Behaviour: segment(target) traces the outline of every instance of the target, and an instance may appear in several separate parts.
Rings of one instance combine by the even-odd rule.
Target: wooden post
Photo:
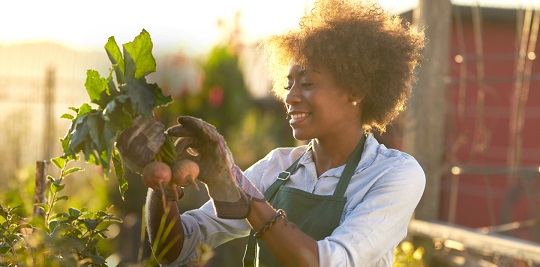
[[[36,161],[35,187],[34,198],[34,204],[45,203],[46,201],[45,193],[46,189],[47,164],[49,162],[46,160],[42,160],[40,161]],[[35,206],[34,207],[33,217],[43,216],[43,210]]]
[[[457,242],[471,255],[477,254],[486,257],[507,257],[514,259],[522,260],[528,263],[528,266],[538,266],[534,264],[540,264],[540,245],[537,243],[507,236],[496,234],[486,234],[485,232],[465,227],[450,225],[440,222],[429,222],[418,220],[412,220],[409,226],[409,233],[414,236],[418,236],[425,237],[430,240],[451,241]]]
[[[415,86],[405,116],[404,150],[414,156],[423,168],[426,175],[426,189],[415,214],[415,218],[426,220],[435,220],[439,218],[440,192],[441,177],[444,171],[443,158],[445,143],[445,122],[448,76],[449,38],[451,18],[451,0],[419,0],[418,6],[413,13],[413,25],[419,29],[424,29],[427,42],[423,52],[423,58],[417,72],[418,82]]]
[[[52,156],[52,148],[55,143],[54,137],[55,139],[54,131],[55,129],[54,116],[55,88],[55,70],[52,66],[47,69],[46,78],[44,99],[44,125],[43,150],[43,158],[49,160]]]

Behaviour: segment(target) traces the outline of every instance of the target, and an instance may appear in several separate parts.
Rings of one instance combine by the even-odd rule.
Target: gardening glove
[[[171,127],[167,130],[167,134],[174,137],[179,137],[176,143],[176,151],[179,158],[189,158],[198,163],[200,170],[198,179],[206,185],[210,196],[213,200],[216,211],[218,217],[229,219],[239,219],[246,218],[251,206],[251,200],[265,201],[264,196],[253,185],[242,172],[239,167],[234,164],[232,155],[226,144],[224,139],[213,126],[200,119],[187,116],[180,116],[178,120],[179,125]]]
[[[116,147],[119,151],[124,167],[136,173],[141,174],[145,166],[153,160],[160,150],[161,147],[165,141],[165,126],[161,123],[153,118],[145,119],[141,116],[139,116],[134,119],[134,126],[121,133],[117,139]]]

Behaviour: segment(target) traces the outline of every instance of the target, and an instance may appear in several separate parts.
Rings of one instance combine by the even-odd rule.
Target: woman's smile
[[[307,119],[309,117],[310,113],[300,112],[292,112],[294,113],[289,113],[289,114],[291,118],[288,123],[292,126],[296,124],[300,123]]]

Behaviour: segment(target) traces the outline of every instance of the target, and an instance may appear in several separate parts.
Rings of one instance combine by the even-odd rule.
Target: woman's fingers
[[[181,159],[176,161],[175,161],[172,167],[172,183],[182,187],[186,187],[191,185],[195,186],[197,190],[200,190],[195,180],[199,175],[200,170],[198,164],[192,160],[186,159]]]

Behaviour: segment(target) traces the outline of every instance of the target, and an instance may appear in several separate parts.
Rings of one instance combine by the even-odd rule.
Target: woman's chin
[[[312,139],[311,137],[301,131],[293,130],[293,136],[296,140],[301,141],[306,141]]]

